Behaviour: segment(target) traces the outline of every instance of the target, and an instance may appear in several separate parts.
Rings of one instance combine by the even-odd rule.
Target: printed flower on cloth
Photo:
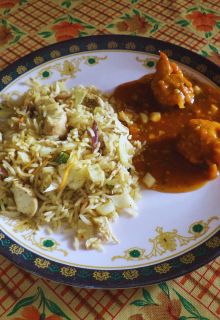
[[[204,32],[212,31],[216,24],[216,23],[219,18],[218,16],[212,13],[203,13],[199,11],[193,11],[192,13],[187,15],[186,17],[190,20],[192,21],[192,25],[199,31],[206,31]]]
[[[1,0],[0,3],[0,8],[4,8],[5,9],[9,8],[13,8],[14,6],[20,2],[20,0]]]
[[[183,27],[190,27],[192,31],[196,33],[200,33],[204,34],[205,38],[208,38],[212,37],[219,32],[220,26],[220,16],[215,12],[212,10],[205,8],[201,6],[195,6],[197,7],[192,7],[187,9],[182,15],[184,19],[178,19],[178,20],[175,22]]]
[[[112,32],[113,33],[125,33],[133,35],[147,35],[155,33],[161,26],[161,22],[157,21],[157,20],[150,16],[140,12],[139,10],[134,9],[122,15],[122,16],[106,26],[107,30]]]
[[[81,31],[85,29],[85,27],[79,23],[72,23],[65,21],[64,21],[55,25],[51,28],[55,33],[56,40],[59,41],[67,40],[76,37],[78,37]]]
[[[209,320],[203,316],[192,303],[187,300],[178,292],[174,288],[171,292],[171,289],[167,283],[162,283],[157,286],[151,287],[155,289],[153,290],[142,289],[143,299],[138,299],[131,302],[130,305],[135,306],[137,311],[130,316],[127,320],[177,320],[198,319]]]
[[[7,319],[16,320],[71,320],[69,316],[65,313],[57,303],[52,300],[48,298],[48,294],[40,287],[37,287],[37,290],[31,295],[29,295],[18,301],[17,302],[10,311],[7,316]]]
[[[177,320],[179,319],[181,311],[181,305],[180,301],[176,299],[172,299],[170,300],[167,295],[162,292],[157,295],[157,299],[160,303],[157,305],[153,305],[146,307],[142,309],[143,313],[147,315],[149,319],[150,320],[156,320],[154,319],[161,320],[171,320],[169,319]]]
[[[88,35],[89,35],[95,32],[95,27],[77,18],[71,16],[71,15],[67,15],[54,20],[53,24],[48,26],[44,29],[39,32],[38,34],[49,41],[52,42],[56,41],[57,42]]]
[[[0,0],[0,14],[1,12],[5,15],[7,14],[13,9],[17,6],[27,3],[28,0]]]
[[[179,300],[177,299],[170,299],[170,297],[163,291],[156,295],[157,301],[160,303],[156,303],[150,294],[147,290],[143,289],[143,296],[145,300],[137,300],[131,303],[133,304],[141,307],[140,309],[140,313],[133,315],[128,319],[130,320],[134,320],[136,315],[137,317],[141,319],[158,320],[178,320],[180,316],[181,312],[181,304]]]
[[[12,320],[39,320],[43,319],[43,317],[40,313],[35,306],[28,306],[24,308],[23,309],[21,312],[21,316],[19,317],[12,318]],[[59,316],[55,315],[54,315],[50,315],[46,317],[44,317],[44,320],[61,320],[64,319]]]
[[[10,24],[6,19],[0,19],[0,50],[4,47],[18,42],[18,41],[26,34],[14,25]],[[0,1],[1,3],[1,0]]]
[[[12,32],[11,32],[10,28],[7,27],[3,25],[0,25],[0,46],[2,46],[6,44],[12,40],[13,38]]]
[[[150,28],[151,30],[151,26],[144,18],[137,14],[134,14],[134,15],[123,21],[119,21],[116,25],[119,31],[126,31],[135,32],[143,34],[147,32]]]

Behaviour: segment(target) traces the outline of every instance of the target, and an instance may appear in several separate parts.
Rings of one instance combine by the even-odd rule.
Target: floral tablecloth
[[[106,34],[115,33],[150,36],[177,44],[199,53],[220,65],[220,0],[195,1],[189,0],[142,0],[42,0],[0,0],[0,70],[12,62],[32,51],[52,43],[72,38],[95,34]],[[191,273],[174,280],[144,288],[127,290],[91,290],[69,287],[39,278],[20,269],[0,255],[0,319],[27,320],[95,319],[166,320],[207,319],[211,320],[220,319],[220,259],[216,259],[209,264]]]

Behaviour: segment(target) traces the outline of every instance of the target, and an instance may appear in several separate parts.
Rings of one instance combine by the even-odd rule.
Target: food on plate
[[[158,62],[156,67],[156,71],[152,79],[151,83],[151,87],[154,95],[160,104],[170,107],[174,107],[178,106],[180,108],[184,108],[187,103],[191,105],[194,101],[194,93],[193,89],[192,84],[183,74],[183,73],[176,63],[171,63],[166,55],[162,52],[160,52],[160,58]]]
[[[13,217],[21,217],[35,221],[36,225],[48,225],[51,229],[63,226],[72,229],[75,234],[74,244],[77,248],[82,241],[86,248],[100,249],[102,243],[117,240],[111,230],[110,223],[115,220],[123,209],[131,215],[135,214],[137,209],[136,202],[139,196],[138,180],[132,160],[141,147],[141,142],[131,142],[129,130],[118,118],[117,114],[107,100],[93,87],[86,88],[81,86],[67,90],[62,82],[57,82],[51,85],[43,86],[32,80],[31,88],[25,93],[19,96],[15,100],[13,95],[2,96],[0,116],[2,124],[1,128],[0,151],[0,200],[1,213]]]
[[[184,74],[177,64],[169,61],[168,57],[161,51],[155,73],[149,74],[137,80],[118,86],[111,97],[104,96],[94,87],[79,86],[71,89],[66,89],[63,82],[59,81],[52,84],[43,86],[32,79],[30,89],[25,93],[15,97],[16,93],[1,96],[0,105],[0,213],[12,217],[18,217],[22,223],[33,220],[36,226],[46,225],[51,232],[57,228],[70,229],[74,236],[74,247],[78,248],[83,243],[85,248],[100,249],[102,244],[108,242],[118,242],[111,229],[111,224],[123,210],[134,216],[137,211],[136,200],[140,197],[139,182],[146,188],[167,192],[181,192],[193,190],[217,176],[220,166],[220,90]]]
[[[112,99],[118,110],[121,121],[127,125],[134,141],[139,140],[145,144],[143,151],[134,157],[134,164],[144,187],[166,192],[181,192],[193,190],[199,187],[209,180],[217,177],[220,166],[220,90],[195,78],[185,75],[178,65],[170,61],[162,51],[156,66],[156,73],[149,74],[137,80],[120,85],[115,89]]]
[[[179,138],[177,142],[177,146],[180,153],[188,160],[192,163],[199,164],[213,164],[218,166],[216,167],[220,167],[220,123],[213,121],[201,119],[191,119],[184,128],[180,134]]]
[[[37,210],[38,206],[38,202],[37,198],[32,190],[29,185],[23,185],[17,181],[14,181],[12,185],[11,190],[13,194],[17,210],[22,213],[28,216],[33,217],[35,214]]]

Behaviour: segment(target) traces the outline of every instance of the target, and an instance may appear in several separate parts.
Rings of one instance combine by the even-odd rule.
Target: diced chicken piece
[[[18,182],[14,182],[12,188],[12,193],[13,191],[14,198],[16,205],[18,211],[30,217],[32,217],[34,216],[36,212],[38,207],[38,203],[37,199],[34,195],[33,191],[27,186],[23,186],[22,184]]]
[[[165,106],[172,107],[178,106],[180,108],[184,108],[186,103],[191,104],[194,102],[194,93],[192,85],[190,81],[185,78],[182,72],[178,66],[174,63],[170,63],[168,57],[162,52],[160,52],[160,58],[158,62],[157,61],[156,72],[151,83],[152,90],[156,99],[157,99],[160,104]]]
[[[192,163],[197,164],[208,164],[209,166],[216,165],[219,169],[220,165],[220,123],[213,121],[206,120],[200,119],[191,119],[188,124],[180,135],[177,145],[179,152],[188,160]]]
[[[65,135],[67,131],[66,126],[67,121],[67,117],[66,113],[60,105],[56,104],[52,104],[52,105],[47,106],[47,115],[44,121],[43,126],[43,132],[45,135],[54,136],[63,136]]]

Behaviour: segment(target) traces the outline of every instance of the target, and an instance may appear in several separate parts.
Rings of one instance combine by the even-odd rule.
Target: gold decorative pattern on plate
[[[170,271],[172,267],[171,266],[169,263],[165,263],[158,265],[154,267],[154,269],[157,273],[164,274]]]
[[[180,261],[184,264],[190,264],[194,262],[195,260],[195,258],[194,254],[190,253],[188,253],[184,255],[180,258]]]
[[[138,270],[128,270],[123,272],[123,277],[128,280],[133,280],[137,278],[138,278],[139,274]]]
[[[100,281],[104,281],[109,279],[110,275],[110,273],[106,271],[95,271],[93,272],[93,276],[96,280]]]
[[[75,276],[76,272],[77,272],[75,268],[69,267],[61,267],[60,271],[62,275],[64,275],[66,277],[71,277]]]
[[[41,269],[44,269],[49,267],[50,263],[50,262],[42,258],[36,258],[34,262],[35,266],[36,266]]]
[[[21,247],[15,244],[12,244],[9,249],[12,254],[19,255],[23,253],[24,251],[25,250]]]
[[[156,49],[155,46],[151,45],[146,45],[145,47],[145,51],[148,52],[153,52],[154,53]]]
[[[79,52],[80,51],[80,47],[77,45],[72,45],[71,47],[70,45],[69,52],[72,53]]]
[[[137,47],[136,46],[134,42],[129,42],[125,44],[125,48],[129,50],[129,49],[133,50]]]
[[[156,61],[157,63],[158,59],[153,57],[149,58],[150,57],[146,58],[143,59],[139,57],[136,57],[136,61],[140,62],[144,67],[148,68],[152,68],[156,66]]]
[[[98,47],[97,43],[93,42],[92,42],[88,44],[87,47],[88,50],[96,50]]]
[[[113,49],[118,48],[118,43],[115,41],[109,41],[107,46],[108,46],[109,49]]]
[[[36,56],[33,60],[36,66],[37,65],[42,64],[44,62],[44,58],[40,56]]]
[[[58,50],[53,50],[53,52],[52,50],[50,54],[51,58],[55,59],[53,58],[57,58],[61,56],[61,52]]]
[[[22,74],[27,71],[27,67],[23,65],[21,65],[17,67],[16,71],[19,75]]]
[[[6,85],[7,84],[11,81],[12,81],[12,77],[10,75],[6,75],[2,77],[2,83]]]
[[[168,252],[172,252],[176,251],[177,247],[182,247],[204,235],[209,229],[209,224],[214,220],[220,219],[216,216],[213,216],[206,221],[200,220],[195,222],[190,225],[188,230],[189,236],[180,235],[176,229],[168,232],[164,231],[162,227],[157,227],[156,230],[157,234],[155,238],[147,240],[152,244],[151,252],[146,253],[146,249],[135,247],[125,250],[123,255],[112,256],[112,260],[121,259],[137,261],[145,260],[149,260],[153,257],[160,256]],[[193,259],[191,256],[191,260]],[[212,243],[209,244],[212,245]]]
[[[53,65],[42,68],[38,73],[37,78],[40,78],[41,80],[45,80],[51,77],[54,71],[58,72],[62,78],[63,81],[67,80],[68,77],[75,78],[77,74],[77,73],[81,71],[80,66],[81,63],[88,64],[86,65],[93,66],[97,64],[101,61],[107,59],[107,56],[100,57],[96,56],[87,56],[83,57],[75,58],[71,60],[65,60],[57,63]]]
[[[206,246],[210,248],[215,248],[220,247],[220,238],[216,236],[217,237],[214,237],[206,242]]]
[[[69,255],[68,254],[66,250],[59,248],[60,244],[55,240],[50,237],[41,237],[37,240],[37,228],[34,222],[30,220],[26,219],[12,219],[5,217],[4,218],[4,223],[13,228],[13,232],[17,233],[21,233],[21,235],[23,239],[28,241],[34,246],[43,250],[44,251],[51,252],[56,251],[60,252],[65,256]],[[0,233],[0,240],[2,239],[1,236],[4,237],[4,235]],[[13,246],[12,250],[15,251],[15,249]],[[17,254],[15,253],[10,250],[11,252]]]

